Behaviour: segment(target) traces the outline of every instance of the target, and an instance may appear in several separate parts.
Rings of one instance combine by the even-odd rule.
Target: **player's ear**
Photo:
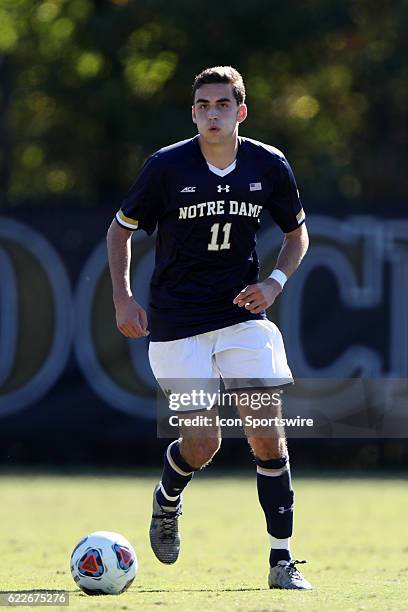
[[[244,121],[246,119],[247,115],[247,107],[244,103],[239,106],[237,114],[237,119],[238,123],[240,123]]]
[[[197,121],[196,122],[195,108],[193,104],[192,107],[192,119],[193,123],[195,123],[196,125]]]

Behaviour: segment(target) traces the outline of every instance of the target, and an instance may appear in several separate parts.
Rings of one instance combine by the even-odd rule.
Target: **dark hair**
[[[217,66],[215,67],[207,68],[200,72],[195,78],[192,88],[193,102],[194,102],[195,93],[202,85],[216,83],[230,83],[232,86],[233,93],[238,105],[244,103],[245,99],[245,88],[242,76],[237,70],[230,66]]]

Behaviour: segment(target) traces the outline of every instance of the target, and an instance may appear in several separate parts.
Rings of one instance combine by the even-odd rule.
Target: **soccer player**
[[[129,191],[108,232],[108,251],[118,330],[130,339],[150,335],[149,360],[157,380],[200,379],[212,382],[222,376],[227,389],[271,388],[292,382],[281,334],[277,327],[266,318],[265,309],[271,306],[281,292],[288,277],[295,272],[309,246],[304,214],[292,170],[283,154],[272,146],[238,135],[238,126],[246,119],[245,87],[241,76],[232,66],[207,68],[194,79],[192,119],[198,130],[197,136],[160,149],[147,160]],[[299,571],[291,555],[289,540],[292,534],[294,493],[292,488],[287,446],[284,436],[278,428],[271,428],[268,436],[246,431],[256,461],[258,497],[265,515],[270,544],[268,581],[270,588],[307,589],[313,588]],[[150,538],[154,553],[162,563],[175,563],[180,547],[178,519],[181,512],[182,492],[196,472],[208,464],[220,446],[220,431],[215,425],[211,431],[197,428],[192,436],[182,427],[180,438],[169,445],[165,454],[162,477],[154,492]],[[151,280],[149,317],[132,295],[129,276],[132,231],[142,229],[150,235],[157,229],[155,268]],[[258,280],[259,264],[255,248],[257,231],[263,209],[268,212],[285,235],[272,275],[262,281]],[[247,409],[238,402],[239,414],[246,415]],[[191,416],[207,406],[195,406]]]

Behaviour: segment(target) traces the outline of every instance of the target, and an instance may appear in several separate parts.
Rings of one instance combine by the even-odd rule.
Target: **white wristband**
[[[278,269],[274,269],[272,273],[270,274],[269,278],[271,278],[278,282],[281,286],[283,290],[283,288],[287,280],[287,277],[285,273]]]

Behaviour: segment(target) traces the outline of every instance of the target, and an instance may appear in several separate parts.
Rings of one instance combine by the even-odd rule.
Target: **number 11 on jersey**
[[[220,223],[216,223],[212,225],[210,232],[211,232],[211,240],[208,246],[208,250],[212,251],[216,251],[226,249],[230,249],[231,245],[229,241],[231,226],[232,224],[229,222],[224,224],[222,228],[223,236],[223,240],[221,244],[218,244],[218,237],[219,233]]]

